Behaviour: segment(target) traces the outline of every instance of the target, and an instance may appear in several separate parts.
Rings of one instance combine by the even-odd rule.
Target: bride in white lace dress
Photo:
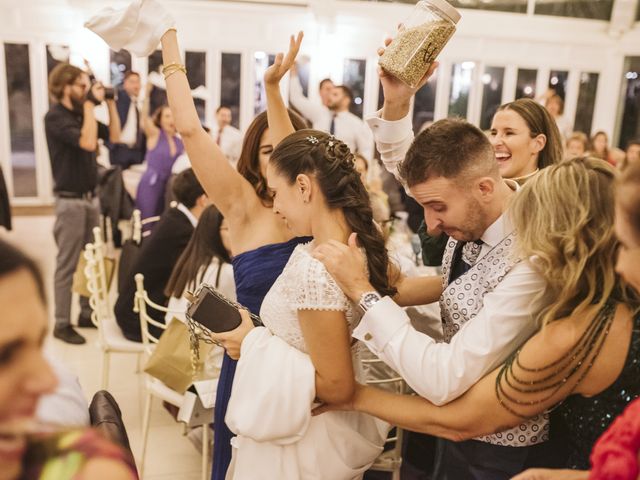
[[[224,345],[231,356],[239,357],[226,423],[237,436],[233,440],[233,457],[227,479],[319,479],[335,480],[359,478],[380,453],[388,432],[388,424],[369,416],[353,412],[335,412],[315,417],[311,416],[311,410],[318,402],[341,403],[352,398],[356,380],[362,380],[356,353],[358,346],[351,343],[351,332],[360,317],[359,308],[350,302],[320,262],[312,257],[311,252],[316,245],[333,241],[345,242],[354,231],[367,257],[371,282],[384,294],[396,293],[387,278],[388,259],[383,238],[373,222],[368,196],[354,165],[354,157],[344,143],[325,133],[313,130],[294,131],[280,95],[279,81],[293,63],[302,38],[301,33],[296,40],[292,37],[290,50],[284,60],[281,53],[265,75],[270,130],[275,148],[267,169],[268,186],[273,196],[273,212],[282,217],[297,236],[313,236],[313,241],[296,247],[284,270],[264,299],[260,314],[266,328],[253,328],[246,315],[241,326],[232,332],[212,336]]]

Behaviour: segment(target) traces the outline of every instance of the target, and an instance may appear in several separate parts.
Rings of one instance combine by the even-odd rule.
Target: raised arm
[[[159,129],[153,122],[151,118],[150,105],[150,101],[151,93],[153,89],[153,85],[149,82],[148,82],[145,89],[145,95],[142,107],[140,114],[140,124],[147,138],[153,138],[159,134]]]
[[[321,103],[312,101],[304,95],[302,86],[299,77],[295,68],[291,68],[290,75],[289,98],[292,105],[301,112],[303,116],[312,122],[318,121],[322,118],[325,108]]]
[[[187,153],[196,174],[208,196],[229,222],[236,225],[244,223],[253,211],[260,208],[261,202],[250,183],[231,166],[223,153],[210,136],[202,127],[195,107],[186,75],[180,70],[166,77],[168,101],[175,119],[176,127],[183,139]],[[180,54],[176,31],[172,29],[167,31],[161,38],[164,66],[183,64]]]
[[[292,34],[290,38],[289,50],[286,55],[279,53],[277,54],[273,65],[268,68],[264,76],[265,89],[267,98],[267,114],[270,134],[274,148],[286,137],[295,131],[280,91],[280,80],[294,64],[297,55],[303,38],[303,32],[299,32],[295,38]]]

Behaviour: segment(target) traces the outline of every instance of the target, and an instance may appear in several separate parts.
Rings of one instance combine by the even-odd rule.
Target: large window
[[[265,72],[270,65],[272,65],[276,56],[262,51],[258,51],[254,53],[255,92],[254,105],[254,114],[256,115],[267,109],[266,108],[266,95],[263,78]]]
[[[526,13],[527,9],[527,0],[499,0],[495,1],[479,0],[449,0],[449,3],[458,8],[479,9],[486,10],[510,12],[522,13]]]
[[[493,67],[487,66],[481,78],[483,86],[482,102],[480,124],[481,130],[488,130],[491,126],[492,119],[502,101],[505,67]]]
[[[185,54],[185,66],[187,70],[187,75],[190,87],[194,92],[194,102],[201,122],[205,123],[206,103],[206,99],[208,96],[206,89],[206,52],[201,52],[187,51]]]
[[[161,85],[164,85],[164,80],[161,71],[163,63],[162,58],[162,50],[155,50],[152,54],[148,56],[148,81],[155,86],[151,92],[150,103],[150,114],[153,114],[159,107],[168,103],[166,91]]]
[[[599,77],[599,73],[590,73],[582,72],[580,79],[580,85],[574,127],[574,131],[580,131],[590,135],[592,126],[593,114],[597,91]]]
[[[36,160],[35,155],[30,75],[29,46],[24,44],[5,43],[4,47],[7,82],[7,92],[9,112],[9,120],[11,155],[11,164],[13,180],[13,196],[18,197],[37,197]]]
[[[533,69],[518,69],[516,88],[515,99],[524,98],[535,98],[536,92],[536,88],[537,70]]]
[[[241,67],[242,55],[238,53],[222,53],[221,60],[220,104],[229,107],[232,113],[232,125],[237,128],[239,127],[240,104],[241,80]]]
[[[110,76],[111,84],[115,87],[121,85],[124,79],[124,74],[131,69],[132,64],[131,55],[127,50],[121,50],[117,52],[110,50]]]
[[[448,114],[449,117],[459,117],[466,118],[468,110],[469,98],[470,91],[473,79],[473,75],[475,67],[475,63],[471,61],[467,61],[452,65],[451,83]]]
[[[568,81],[569,72],[566,71],[552,70],[549,77],[548,88],[553,89],[555,93],[561,97],[563,101],[565,100]]]
[[[414,99],[413,122],[413,130],[417,134],[435,120],[435,106],[437,83],[437,75],[433,74],[430,78],[426,85],[417,91]]]
[[[627,57],[625,62],[624,77],[624,98],[622,108],[622,117],[620,134],[620,138],[618,144],[619,148],[625,148],[629,140],[640,137],[640,57]]]
[[[363,106],[365,82],[366,64],[366,60],[356,59],[345,59],[344,64],[343,85],[347,86],[352,91],[353,97],[349,110],[357,116],[362,118],[363,114]]]
[[[536,0],[535,5],[535,14],[559,16],[591,19],[606,20],[610,20],[613,4],[613,0]]]

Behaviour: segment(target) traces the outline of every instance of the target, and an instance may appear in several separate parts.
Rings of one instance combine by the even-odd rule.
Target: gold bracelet
[[[185,65],[177,63],[174,62],[164,66],[163,65],[162,72],[165,76],[169,73],[172,73],[178,70],[183,71],[186,75],[186,69]]]
[[[180,71],[184,73],[186,76],[186,69],[182,68],[176,68],[164,74],[165,81],[167,79],[173,74]]]

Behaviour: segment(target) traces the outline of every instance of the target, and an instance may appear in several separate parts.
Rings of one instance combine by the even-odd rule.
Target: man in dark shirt
[[[164,212],[148,238],[144,240],[141,249],[123,283],[114,310],[117,322],[127,339],[142,342],[139,316],[133,310],[136,287],[134,276],[138,273],[144,274],[144,286],[151,301],[161,305],[166,305],[168,299],[164,292],[167,283],[177,261],[189,242],[201,213],[209,202],[192,169],[190,168],[178,174],[172,184],[173,194],[178,203],[175,208],[171,208]],[[148,313],[158,321],[164,322],[164,315],[149,308]],[[153,334],[158,337],[161,332],[150,325]]]
[[[89,76],[79,68],[63,62],[56,66],[49,75],[49,90],[53,103],[45,118],[45,129],[54,182],[55,207],[56,217],[54,228],[54,235],[58,249],[54,279],[55,321],[54,337],[68,343],[79,344],[85,343],[85,339],[73,329],[70,322],[72,278],[83,246],[92,240],[92,229],[98,225],[100,210],[95,191],[97,180],[96,154],[98,147],[98,138],[115,142],[119,141],[120,125],[114,101],[108,99],[109,127],[95,120],[94,108],[104,101],[104,87],[99,83],[90,84]],[[81,313],[79,323],[86,323],[91,312],[87,298],[81,298]]]

